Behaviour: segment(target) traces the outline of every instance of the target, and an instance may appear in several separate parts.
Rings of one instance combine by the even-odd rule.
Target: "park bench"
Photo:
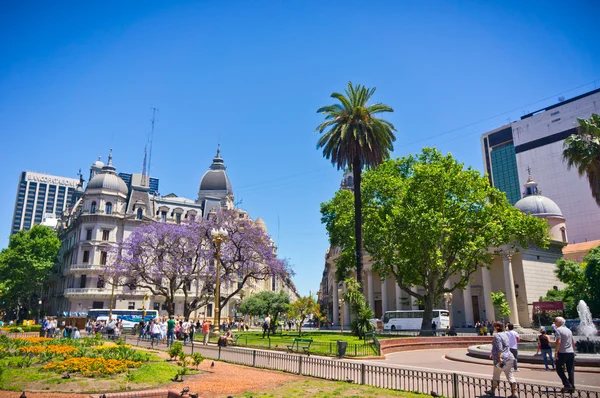
[[[288,351],[289,352],[300,352],[300,349],[309,356],[310,356],[310,354],[309,350],[311,345],[313,341],[313,339],[294,338],[292,345],[287,345]]]

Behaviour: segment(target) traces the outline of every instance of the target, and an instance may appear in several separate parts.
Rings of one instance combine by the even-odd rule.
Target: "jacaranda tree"
[[[221,246],[220,254],[221,308],[245,287],[252,286],[273,276],[286,277],[289,271],[286,262],[277,258],[273,243],[267,235],[248,218],[241,218],[236,210],[223,210],[210,219],[200,218],[193,222],[174,224],[155,222],[141,225],[125,240],[114,249],[105,271],[108,282],[113,281],[133,287],[148,289],[152,294],[163,298],[169,314],[173,314],[177,294],[184,294],[184,317],[188,318],[190,313],[213,301],[216,277],[215,256],[215,247],[211,239],[211,229],[225,228],[228,232],[228,236]]]

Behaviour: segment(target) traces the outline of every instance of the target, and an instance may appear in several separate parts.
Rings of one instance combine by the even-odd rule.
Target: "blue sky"
[[[25,169],[74,178],[80,167],[87,178],[90,163],[113,148],[117,171],[141,172],[145,141],[150,129],[151,107],[159,107],[150,174],[160,179],[160,192],[195,198],[201,177],[209,166],[219,141],[237,202],[253,216],[263,218],[283,257],[288,257],[296,271],[295,281],[302,295],[318,289],[328,243],[325,229],[320,223],[319,203],[328,200],[339,187],[341,175],[316,149],[317,134],[313,131],[323,118],[315,110],[331,102],[330,92],[343,90],[349,80],[378,89],[373,100],[391,105],[396,111],[386,117],[398,128],[394,157],[417,152],[424,146],[436,146],[481,171],[480,134],[555,102],[559,94],[569,98],[600,86],[600,53],[598,49],[600,3],[579,1],[473,2],[465,1],[315,2],[310,1],[284,2],[168,2],[150,1],[104,2],[61,2],[23,1],[3,4],[0,14],[0,152],[4,171],[0,175],[0,248],[7,245],[19,173]]]

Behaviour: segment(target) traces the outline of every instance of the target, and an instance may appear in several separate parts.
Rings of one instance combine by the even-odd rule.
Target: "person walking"
[[[504,373],[506,378],[511,386],[511,395],[507,398],[517,398],[516,392],[517,388],[516,380],[513,374],[513,367],[514,357],[509,348],[509,340],[506,332],[503,332],[503,325],[499,322],[495,322],[493,326],[496,333],[494,336],[492,344],[492,352],[490,357],[493,361],[493,367],[492,388],[485,393],[491,396],[495,396],[495,390],[498,388],[501,374]]]
[[[574,371],[574,363],[575,357],[574,348],[575,342],[571,330],[565,326],[565,319],[562,317],[556,317],[554,323],[556,325],[555,338],[556,336],[555,349],[556,371],[564,386],[561,392],[575,392]],[[565,367],[566,369],[567,375],[565,375]]]
[[[202,326],[203,340],[203,345],[207,345],[209,341],[210,333],[210,323],[212,323],[208,320],[205,320]]]
[[[264,339],[266,333],[267,334],[267,338],[270,338],[270,320],[271,322],[270,315],[269,316],[268,314],[263,323],[263,334],[262,338]]]
[[[154,347],[154,343],[156,340],[156,345],[158,346],[160,341],[161,329],[160,325],[157,319],[156,318],[152,320],[151,327],[151,347]]]
[[[175,325],[176,323],[174,319],[173,315],[170,315],[169,319],[167,322],[167,346],[171,346],[173,343],[175,339]]]
[[[548,358],[550,359],[552,370],[555,370],[554,358],[552,354],[552,349],[550,345],[550,341],[545,328],[540,329],[541,334],[538,338],[538,348],[541,352],[543,359],[546,371],[550,371],[548,364]]]
[[[507,323],[507,331],[506,331],[509,341],[509,348],[514,357],[514,371],[519,372],[518,366],[517,361],[518,363],[518,344],[520,341],[520,337],[518,333],[514,329],[514,325],[511,323]]]

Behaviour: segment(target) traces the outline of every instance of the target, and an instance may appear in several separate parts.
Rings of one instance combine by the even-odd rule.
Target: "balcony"
[[[63,275],[67,275],[71,273],[88,273],[91,271],[95,271],[99,272],[103,271],[105,266],[97,264],[71,264],[63,273]]]
[[[68,288],[64,290],[64,297],[83,297],[87,296],[91,298],[110,297],[111,295],[111,288]]]

